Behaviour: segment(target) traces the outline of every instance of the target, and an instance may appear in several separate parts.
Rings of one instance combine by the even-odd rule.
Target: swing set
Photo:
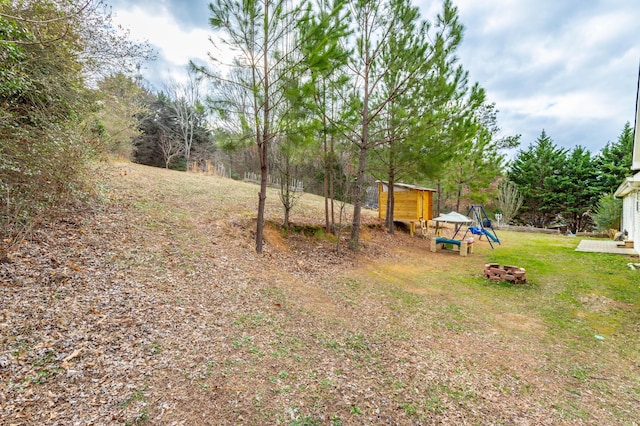
[[[465,238],[469,232],[474,235],[479,235],[478,240],[480,240],[482,236],[486,236],[491,248],[494,249],[494,243],[500,244],[500,241],[491,222],[482,205],[471,205],[471,206],[466,216],[470,218],[473,222],[471,226],[468,226],[461,240],[465,240]],[[454,240],[456,236],[461,229],[458,228],[453,237]]]

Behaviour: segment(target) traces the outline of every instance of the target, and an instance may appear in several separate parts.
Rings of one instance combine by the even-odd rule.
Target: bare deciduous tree
[[[162,153],[165,164],[165,168],[168,169],[170,165],[172,160],[177,157],[184,154],[184,147],[180,141],[174,138],[165,130],[160,130],[158,134],[158,145]]]
[[[508,180],[503,180],[499,185],[498,192],[497,206],[502,215],[502,221],[506,224],[515,217],[523,202],[523,198],[518,189],[516,184]]]
[[[198,75],[193,68],[189,68],[187,74],[188,78],[185,83],[179,83],[173,79],[167,86],[166,89],[168,95],[171,100],[171,107],[174,113],[176,124],[174,131],[176,133],[175,137],[182,145],[182,152],[189,167],[190,157],[193,144],[194,134],[204,113],[204,107],[201,101],[201,95],[200,91],[202,80],[202,75]]]

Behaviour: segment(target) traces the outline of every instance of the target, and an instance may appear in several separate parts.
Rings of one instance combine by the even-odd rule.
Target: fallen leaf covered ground
[[[256,186],[215,177],[173,172],[122,163],[104,169],[99,199],[41,227],[0,265],[0,425],[142,424],[183,425],[268,424],[297,425],[426,424],[638,424],[638,379],[619,371],[586,386],[578,370],[575,378],[556,371],[562,350],[545,344],[545,324],[523,312],[486,313],[486,319],[465,315],[465,309],[437,286],[428,285],[447,269],[479,271],[486,257],[428,253],[428,244],[401,232],[392,237],[383,231],[375,212],[365,212],[362,250],[336,252],[336,240],[321,233],[322,201],[305,194],[292,215],[297,231],[283,232],[277,224],[281,214],[276,192],[269,193],[265,253],[259,256],[254,249]]]

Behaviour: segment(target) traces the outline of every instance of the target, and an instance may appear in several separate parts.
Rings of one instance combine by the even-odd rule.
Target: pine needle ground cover
[[[361,251],[336,253],[336,239],[321,232],[323,199],[305,194],[292,213],[293,229],[285,233],[277,226],[282,215],[276,191],[268,193],[265,254],[256,256],[253,243],[257,186],[231,180],[118,163],[103,170],[101,189],[96,204],[46,225],[14,251],[0,269],[0,424],[279,424],[286,425],[437,424],[635,424],[640,416],[640,276],[625,265],[634,260],[623,256],[574,252],[577,238],[497,231],[503,243],[492,251],[485,241],[476,242],[475,253],[466,258],[449,251],[431,253],[427,242],[399,232],[393,238],[383,231],[375,212],[367,210]],[[516,286],[485,280],[482,269],[487,262],[526,268],[528,283]]]

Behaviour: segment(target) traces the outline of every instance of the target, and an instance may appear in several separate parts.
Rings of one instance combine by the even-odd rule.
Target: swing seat
[[[480,236],[484,235],[484,234],[483,230],[476,226],[471,226],[467,229],[474,235],[480,235]]]

